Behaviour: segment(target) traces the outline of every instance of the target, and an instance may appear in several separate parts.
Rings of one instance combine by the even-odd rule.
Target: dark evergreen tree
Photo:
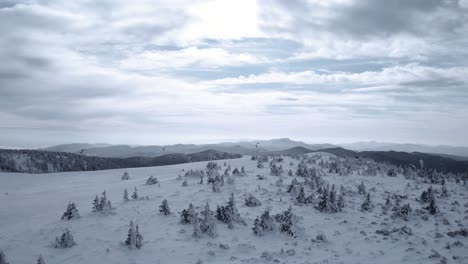
[[[434,215],[437,214],[439,210],[437,206],[436,207],[435,199],[432,199],[429,203],[429,205],[423,209],[427,210],[430,214]]]
[[[137,188],[135,187],[134,186],[134,191],[131,197],[132,197],[133,200],[138,200],[139,198],[139,196],[137,192]]]
[[[197,216],[197,214],[192,203],[190,203],[188,209],[183,209],[181,213],[180,214],[180,223],[183,224],[191,224]]]
[[[188,186],[188,184],[187,180],[184,180],[182,184],[183,188],[184,187]]]
[[[420,200],[423,203],[428,203],[432,200],[434,199],[434,193],[431,185],[429,188],[421,193]]]
[[[45,260],[44,262],[42,255],[39,255],[38,259],[37,260],[37,264],[45,264]]]
[[[54,246],[56,248],[70,248],[77,244],[74,241],[73,237],[70,232],[68,228],[66,228],[64,232],[62,234],[60,238],[56,237],[55,243]]]
[[[124,190],[123,196],[123,200],[126,202],[129,201],[128,192],[126,187]]]
[[[168,203],[168,202],[165,198],[162,202],[162,203],[159,208],[159,211],[165,215],[167,215],[171,214],[170,209]]]
[[[366,194],[366,187],[363,182],[363,180],[360,185],[358,187],[358,194],[362,194],[360,195]]]
[[[361,205],[361,211],[369,211],[373,209],[373,204],[370,197],[370,193],[367,193],[366,197],[364,201]]]
[[[63,214],[61,218],[63,220],[67,220],[76,219],[80,217],[78,210],[75,205],[74,202],[69,202],[69,204],[67,206],[66,210]]]

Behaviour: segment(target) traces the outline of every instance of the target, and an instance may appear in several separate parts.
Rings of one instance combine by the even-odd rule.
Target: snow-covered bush
[[[128,172],[124,172],[124,173],[121,178],[121,180],[129,180],[130,178],[130,176]]]
[[[146,181],[146,183],[144,184],[149,185],[154,185],[159,183],[158,179],[156,177],[150,176]]]
[[[411,214],[412,210],[412,209],[409,203],[405,204],[406,205],[400,206],[398,202],[392,209],[393,213],[392,214],[392,218],[401,218],[405,220],[408,220],[408,216]]]
[[[260,206],[261,204],[260,200],[257,198],[252,194],[248,194],[247,198],[245,200],[245,205],[249,207],[253,207]]]
[[[37,260],[37,264],[45,264],[45,260],[44,262],[42,255],[39,255],[38,259]]]
[[[69,202],[67,206],[66,210],[63,214],[61,218],[63,220],[67,220],[76,219],[80,217],[78,210],[76,207],[74,202]]]
[[[72,247],[77,244],[75,243],[72,235],[71,234],[69,229],[67,228],[66,228],[60,237],[61,238],[57,237],[56,238],[54,245],[55,248],[70,248]]]

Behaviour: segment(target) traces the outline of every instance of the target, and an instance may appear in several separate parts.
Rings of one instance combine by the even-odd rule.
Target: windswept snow
[[[297,204],[296,197],[285,191],[294,177],[301,183],[305,181],[302,177],[288,176],[289,169],[295,172],[300,160],[287,157],[276,165],[282,165],[284,171],[281,176],[271,176],[269,162],[264,163],[264,168],[257,168],[257,161],[245,156],[240,159],[215,161],[221,166],[221,176],[228,165],[233,169],[245,167],[247,176],[234,176],[234,182],[224,183],[219,192],[214,192],[206,182],[199,184],[199,177],[184,177],[185,172],[197,169],[204,170],[208,162],[201,162],[167,166],[97,171],[44,174],[30,174],[0,173],[0,248],[10,263],[34,263],[41,254],[46,264],[63,263],[198,263],[263,263],[468,263],[468,237],[461,235],[450,236],[446,233],[468,228],[468,187],[451,179],[446,180],[449,198],[435,197],[440,212],[436,215],[411,213],[407,220],[391,217],[391,213],[383,214],[381,209],[390,193],[403,196],[402,205],[409,203],[414,212],[426,206],[418,201],[421,193],[431,185],[420,178],[408,179],[399,174],[394,178],[380,172],[375,177],[354,171],[341,175],[324,171],[323,180],[331,186],[335,184],[338,193],[342,185],[346,190],[344,210],[337,213],[322,213],[315,208],[320,196],[313,190],[305,186],[306,195],[314,194],[314,202],[310,204]],[[193,226],[179,224],[179,213],[193,203],[197,212],[202,211],[208,201],[212,210],[227,203],[232,192],[240,215],[248,225],[235,224],[233,229],[217,220],[217,237],[213,238],[207,236],[197,239],[192,237]],[[290,206],[298,221],[299,235],[292,237],[281,233],[277,230],[256,237],[252,230],[254,220],[268,208],[272,216],[287,210]],[[142,249],[129,249],[123,244],[128,234],[130,220],[137,224],[143,237]],[[114,209],[108,214],[92,213],[92,202],[96,195],[100,196],[104,190]],[[53,244],[67,227],[77,244],[70,248],[54,248]],[[369,212],[361,212],[361,205],[366,196],[357,193],[358,186],[363,181],[375,207]],[[64,221],[61,217],[70,202],[74,202],[79,212],[80,218]],[[149,197],[145,199],[123,201],[123,194],[125,187],[131,193],[137,187],[139,197]],[[245,200],[251,193],[262,203],[258,206],[250,207],[245,205]],[[159,205],[166,198],[172,214],[166,215],[159,212]],[[331,154],[311,154],[317,161],[323,160],[338,159]],[[151,185],[145,184],[150,175],[156,177],[160,183]],[[128,171],[130,179],[121,181],[123,173]],[[433,188],[439,191],[442,185],[433,184]],[[181,186],[185,179],[189,186]],[[261,181],[257,175],[265,175]],[[318,167],[317,163],[308,166]]]

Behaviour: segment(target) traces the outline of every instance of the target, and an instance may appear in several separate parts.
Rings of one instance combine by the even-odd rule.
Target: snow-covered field
[[[436,201],[440,212],[436,215],[416,213],[425,205],[416,200],[431,185],[420,180],[410,180],[401,175],[390,177],[385,175],[365,176],[354,173],[342,176],[326,172],[322,179],[331,185],[335,184],[339,193],[341,184],[346,190],[345,205],[342,211],[335,213],[322,213],[316,207],[320,194],[305,185],[305,194],[315,194],[313,204],[298,204],[295,196],[286,190],[294,177],[287,174],[290,167],[295,173],[299,160],[286,157],[281,163],[285,172],[280,176],[271,176],[269,162],[265,162],[265,168],[258,169],[256,161],[245,155],[242,159],[219,161],[221,175],[225,169],[224,163],[240,170],[243,165],[248,175],[244,177],[235,177],[235,184],[224,183],[220,192],[213,192],[209,184],[198,184],[199,178],[183,177],[185,172],[191,169],[205,169],[207,162],[192,163],[168,166],[100,171],[45,174],[26,174],[0,173],[0,248],[10,263],[34,263],[41,253],[47,264],[103,263],[239,263],[468,263],[468,237],[460,235],[452,237],[446,233],[468,227],[468,187],[450,180],[445,183],[450,197],[439,197],[440,192],[436,192]],[[197,211],[202,211],[207,201],[213,211],[217,205],[225,205],[231,193],[235,195],[238,211],[248,225],[235,224],[233,230],[217,220],[217,236],[213,238],[207,236],[197,239],[192,237],[193,229],[191,225],[179,224],[179,213],[192,202]],[[275,230],[262,236],[255,236],[252,229],[255,218],[269,208],[272,215],[286,211],[290,205],[297,218],[298,234],[295,238]],[[381,209],[389,194],[408,195],[401,203],[409,203],[413,211],[406,219],[391,217],[391,213],[384,214]],[[128,249],[123,243],[127,236],[130,219],[137,223],[145,241],[141,249]],[[105,215],[92,212],[92,202],[95,196],[105,191],[114,208],[113,214]],[[69,228],[77,245],[70,248],[54,248],[55,237],[60,236],[65,228]],[[356,192],[362,180],[370,193],[374,208],[366,213],[360,210],[365,197]],[[67,221],[60,219],[69,202],[74,202],[79,210],[80,218]],[[131,195],[135,186],[138,190],[138,194],[149,199],[124,202],[123,193],[126,187]],[[248,192],[260,199],[262,206],[248,207],[243,203]],[[168,200],[172,214],[166,216],[159,212],[159,206],[164,199]],[[159,179],[160,185],[145,185],[146,179],[152,175]],[[126,170],[130,175],[130,180],[120,180]],[[322,154],[321,159],[327,160],[331,155]],[[316,238],[321,234],[326,235],[324,241]],[[433,185],[434,190],[440,191],[441,185]],[[258,174],[265,175],[264,181],[257,178]],[[401,228],[406,226],[411,230],[410,234]],[[188,186],[181,186],[184,180],[188,181]],[[300,183],[304,181],[301,177],[296,177]],[[276,182],[282,177],[283,184]],[[382,230],[391,231],[383,235]],[[176,179],[180,173],[183,179]]]

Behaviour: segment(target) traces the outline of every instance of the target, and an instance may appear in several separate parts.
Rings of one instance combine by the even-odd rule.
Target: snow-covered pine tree
[[[249,207],[253,207],[260,206],[261,204],[260,200],[254,196],[255,195],[249,193],[247,198],[245,200],[245,205]]]
[[[423,209],[427,210],[430,214],[434,215],[438,213],[439,211],[438,207],[436,205],[434,197],[432,200],[431,199],[428,206]]]
[[[130,249],[140,249],[142,246],[143,242],[143,238],[141,234],[139,232],[139,228],[137,224],[135,228],[135,226],[132,220],[131,219],[129,226],[129,230],[127,236],[127,238],[124,243]]]
[[[67,220],[76,219],[80,217],[78,210],[75,205],[74,202],[69,202],[67,206],[66,210],[63,214],[61,218],[63,220]]]
[[[207,202],[204,209],[201,213],[202,219],[201,217],[200,224],[200,229],[202,233],[207,235],[210,237],[215,237],[217,236],[216,227],[216,223],[213,210],[211,211],[208,203]]]
[[[374,207],[370,197],[370,191],[369,194],[368,192],[364,201],[361,205],[361,211],[369,211],[373,209],[373,207]]]
[[[136,228],[136,248],[140,249],[142,247],[143,243],[143,237],[140,233],[139,231],[139,227],[137,223]]]
[[[101,211],[99,200],[98,196],[96,195],[94,200],[93,201],[92,206],[93,204],[92,210],[93,212],[97,212]]]
[[[126,202],[129,201],[128,192],[126,187],[124,190],[123,196],[123,200]]]
[[[344,195],[340,193],[340,196],[339,194],[337,202],[338,210],[341,211],[342,211],[345,206],[345,204]]]
[[[190,224],[194,221],[192,220],[197,217],[197,213],[195,211],[194,207],[192,203],[190,203],[188,209],[183,209],[180,213],[180,223],[183,224]]]
[[[298,235],[298,231],[297,220],[295,215],[292,211],[292,207],[290,206],[288,210],[283,212],[284,213],[276,214],[274,218],[279,224],[279,229],[281,233],[285,233],[293,237],[295,237]]]
[[[235,202],[234,195],[232,192],[229,200],[226,206],[218,206],[217,209],[216,214],[216,218],[220,221],[227,224],[230,229],[234,228],[234,223],[243,224],[241,225],[246,225],[246,223],[243,218],[242,218],[238,212]]]
[[[202,237],[202,233],[200,227],[200,221],[197,216],[196,218],[194,218],[192,222],[193,230],[192,237],[196,239],[198,239]]]
[[[134,187],[134,192],[132,194],[132,196],[131,196],[133,200],[138,200],[139,198],[139,196],[137,192],[137,188],[135,187]]]
[[[411,208],[409,203],[406,204],[402,206],[401,207],[398,201],[392,209],[393,212],[392,217],[395,218],[402,218],[406,221],[409,215],[412,211],[412,208]]]
[[[292,170],[293,169],[289,169],[288,174],[288,176],[293,176],[294,174]]]
[[[308,204],[312,202],[311,196],[306,196],[304,191],[304,187],[301,186],[299,192],[298,196],[296,198],[297,202],[303,204]]]
[[[336,192],[335,185],[332,185],[332,187],[329,193],[329,194],[330,212],[335,213],[339,211],[340,211],[339,206],[337,204]]]
[[[232,175],[235,176],[240,176],[240,172],[239,172],[238,168],[236,168],[232,171]]]
[[[162,202],[162,203],[159,208],[159,211],[165,215],[167,215],[171,214],[170,209],[168,203],[168,202],[165,198]]]
[[[265,232],[269,232],[273,231],[275,227],[274,220],[274,219],[270,214],[269,210],[266,210],[261,216],[257,217],[254,221],[254,225],[252,229],[255,235],[260,236],[264,236]]]
[[[330,212],[329,199],[328,188],[327,188],[322,191],[322,196],[321,194],[320,200],[317,206],[317,209],[321,212],[326,212],[326,213]]]
[[[391,200],[390,194],[388,194],[386,200],[385,204],[382,206],[382,210],[385,215],[391,208],[392,208],[393,204]]]
[[[0,248],[0,264],[9,264],[9,262],[8,262],[4,253]]]
[[[423,203],[428,203],[432,200],[434,199],[434,194],[432,186],[429,187],[429,188],[421,193],[420,200]]]
[[[261,160],[259,159],[257,162],[257,168],[264,168],[264,166]]]
[[[241,169],[241,176],[245,176],[243,177],[247,176],[247,174],[244,166],[242,166]]]
[[[130,176],[128,172],[124,172],[124,173],[121,178],[121,180],[129,180],[130,178]]]
[[[361,195],[368,193],[366,191],[366,187],[363,182],[362,180],[360,185],[358,185],[358,194],[362,194]]]
[[[62,234],[60,238],[58,237],[57,236],[55,242],[54,247],[57,248],[70,248],[77,244],[75,243],[72,235],[71,234],[69,229],[67,227]]]
[[[299,185],[299,184],[296,178],[293,178],[293,179],[290,184],[289,184],[287,188],[287,192],[290,193],[295,196],[298,195],[299,189],[298,191]]]
[[[440,197],[446,198],[449,197],[448,191],[445,185],[443,185],[441,191]]]
[[[45,260],[44,262],[42,255],[39,255],[38,259],[37,260],[37,264],[45,264]]]

